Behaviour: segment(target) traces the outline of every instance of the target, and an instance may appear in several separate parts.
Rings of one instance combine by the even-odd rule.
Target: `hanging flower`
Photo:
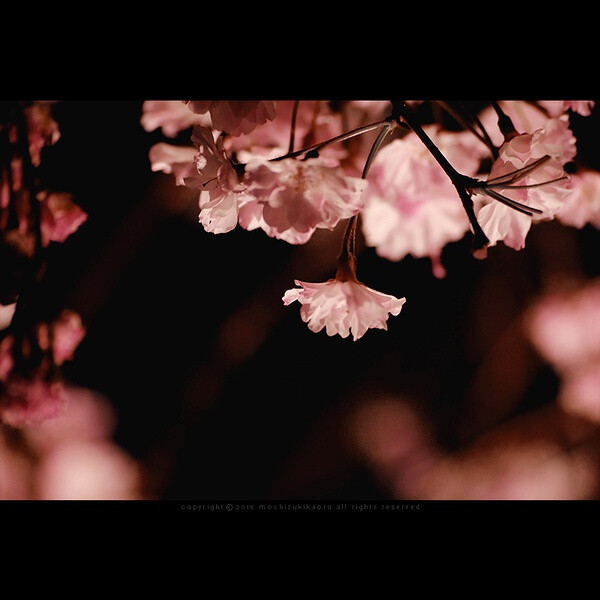
[[[249,133],[257,127],[273,119],[275,115],[275,101],[191,101],[187,104],[193,112],[202,115],[208,113],[211,119],[213,128],[233,136]]]
[[[351,332],[355,341],[362,337],[368,329],[374,328],[387,330],[387,321],[390,314],[395,316],[399,315],[406,299],[384,294],[372,289],[357,281],[351,280],[342,281],[336,278],[320,283],[309,283],[295,280],[295,284],[301,287],[287,290],[283,297],[283,304],[288,305],[297,300],[302,304],[300,311],[302,320],[307,323],[311,331],[318,332],[325,328],[328,336],[338,334],[345,339]]]

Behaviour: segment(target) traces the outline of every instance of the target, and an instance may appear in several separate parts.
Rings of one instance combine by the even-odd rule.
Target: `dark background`
[[[370,287],[408,300],[400,316],[389,318],[389,332],[371,330],[358,342],[310,332],[300,318],[298,303],[284,308],[280,298],[295,280],[322,281],[333,275],[341,230],[317,233],[308,245],[296,248],[258,232],[239,229],[218,236],[205,232],[197,221],[197,198],[164,174],[151,172],[147,154],[153,142],[166,141],[159,132],[146,133],[140,125],[142,99],[122,101],[58,101],[53,110],[63,136],[43,157],[41,175],[51,189],[69,191],[89,215],[88,221],[64,243],[51,245],[47,286],[48,302],[80,312],[88,334],[64,372],[69,381],[104,393],[114,405],[119,420],[115,439],[143,465],[148,497],[160,499],[280,499],[322,498],[390,499],[393,493],[354,452],[345,435],[351,407],[379,392],[407,396],[435,434],[437,444],[450,451],[464,447],[483,433],[552,400],[558,381],[524,344],[498,351],[498,340],[539,291],[548,273],[575,272],[587,278],[599,275],[600,232],[589,226],[580,231],[552,222],[533,227],[526,249],[517,252],[499,245],[484,262],[470,257],[470,238],[447,246],[442,258],[448,274],[442,281],[432,277],[429,260],[408,258],[399,263],[388,262],[360,244],[358,277]],[[597,169],[598,112],[587,119],[573,118],[580,159]],[[502,391],[505,385],[525,364],[530,365],[528,383],[516,393]],[[493,347],[500,355],[498,372],[481,387],[481,369],[488,364]],[[174,143],[188,143],[185,132]]]

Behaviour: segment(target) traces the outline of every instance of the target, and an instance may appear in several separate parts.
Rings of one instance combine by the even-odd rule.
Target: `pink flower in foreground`
[[[274,118],[276,102],[272,101],[191,101],[187,104],[193,112],[199,114],[210,114],[213,128],[233,136],[249,133],[257,127]]]
[[[364,179],[347,176],[337,162],[319,157],[302,160],[291,158],[278,161],[269,161],[258,158],[250,160],[246,166],[245,180],[248,186],[248,192],[257,199],[240,208],[240,225],[247,229],[261,228],[270,236],[295,244],[306,243],[317,228],[333,229],[339,221],[355,215],[363,208],[362,194],[368,183]]]
[[[186,178],[183,183],[192,189],[200,190],[199,203],[200,210],[199,220],[206,231],[217,234],[229,232],[237,226],[239,206],[243,203],[250,201],[254,198],[246,193],[246,186],[228,158],[223,147],[223,138],[219,136],[215,142],[212,130],[201,127],[195,127],[192,139],[196,149],[195,156],[196,174]]]
[[[600,172],[585,169],[579,171],[571,176],[570,187],[571,191],[555,217],[564,224],[577,228],[581,228],[590,223],[600,229]]]
[[[143,113],[140,122],[145,131],[150,132],[160,128],[165,136],[172,138],[176,137],[178,133],[187,129],[194,125],[212,126],[208,115],[200,115],[196,114],[190,110],[184,101],[156,101],[145,101],[142,106]]]
[[[295,284],[302,287],[287,290],[283,297],[283,302],[286,306],[297,299],[302,305],[300,312],[302,320],[307,323],[311,331],[318,332],[325,328],[328,336],[338,334],[344,339],[352,332],[354,342],[364,335],[368,329],[374,328],[387,330],[387,321],[390,314],[397,316],[401,311],[405,298],[399,299],[374,290],[357,281],[331,279],[322,283],[309,283],[295,280]]]
[[[60,382],[48,382],[39,377],[28,380],[17,377],[13,377],[5,384],[2,396],[0,398],[0,421],[15,427],[20,427],[41,422],[60,415],[66,402],[66,398],[63,386]]]
[[[196,149],[193,147],[177,146],[161,142],[152,146],[149,152],[149,157],[152,171],[156,172],[160,171],[169,174],[175,175],[176,185],[184,185],[185,178],[192,176],[195,171],[195,161]]]
[[[446,174],[416,135],[410,134],[403,138],[394,140],[381,149],[374,160],[368,176],[369,186],[365,193],[365,208],[362,214],[362,226],[367,245],[375,248],[378,255],[397,262],[407,255],[437,258],[446,244],[461,239],[469,229],[469,222],[454,186]],[[440,132],[429,128],[429,133],[439,148],[455,168],[466,175],[475,175],[487,148],[471,134]]]
[[[71,194],[67,193],[42,193],[38,197],[41,201],[41,222],[42,244],[47,247],[50,242],[63,242],[81,226],[87,219],[88,215],[75,203],[71,199]]]
[[[135,500],[141,498],[141,473],[138,463],[120,447],[109,441],[100,440],[92,441],[75,439],[66,441],[48,451],[43,457],[36,478],[36,497],[42,500]]]
[[[542,213],[530,215],[520,212],[504,204],[500,201],[478,194],[475,198],[475,209],[478,220],[492,246],[501,241],[506,245],[516,250],[524,248],[526,236],[533,221],[551,220],[562,207],[570,191],[563,165],[575,156],[575,140],[565,120],[561,118],[548,121],[547,126],[530,133],[518,135],[503,143],[499,150],[499,157],[494,163],[487,180],[489,188],[509,199],[527,207],[533,207]],[[532,170],[509,184],[493,187],[516,171],[534,163],[545,156],[550,158]]]

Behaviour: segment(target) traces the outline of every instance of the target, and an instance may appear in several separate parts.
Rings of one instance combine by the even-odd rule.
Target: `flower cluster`
[[[71,357],[86,332],[78,315],[68,310],[48,319],[40,288],[47,270],[47,249],[51,244],[65,242],[87,219],[87,214],[74,200],[70,193],[48,189],[44,184],[39,171],[46,150],[60,140],[59,126],[52,115],[52,102],[3,102],[0,106],[0,387],[0,421],[15,427],[43,421],[59,414],[64,404],[64,391],[60,376],[60,366]]]
[[[398,315],[405,300],[372,290],[356,279],[355,232],[361,231],[365,244],[383,258],[397,262],[408,256],[430,259],[434,276],[445,277],[441,254],[447,245],[473,234],[473,253],[478,259],[487,256],[487,249],[501,243],[517,251],[525,246],[528,230],[538,222],[555,219],[574,227],[600,223],[600,197],[596,191],[600,173],[577,164],[577,142],[570,119],[591,116],[595,101],[483,102],[383,101],[147,101],[140,122],[148,132],[159,128],[169,138],[189,129],[191,144],[184,146],[161,142],[150,148],[151,169],[175,175],[176,184],[198,191],[199,221],[207,232],[222,234],[239,227],[248,230],[261,229],[270,237],[292,244],[308,244],[317,229],[333,230],[344,220],[347,228],[335,278],[320,284],[300,282],[282,295],[286,305],[297,299],[302,305],[300,314],[311,330],[361,338],[369,328],[387,328],[388,315]]]

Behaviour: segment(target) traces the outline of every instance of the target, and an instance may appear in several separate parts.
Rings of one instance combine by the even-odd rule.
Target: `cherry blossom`
[[[38,423],[57,416],[62,412],[65,406],[66,397],[62,383],[58,381],[48,381],[38,376],[28,379],[19,376],[12,377],[5,383],[3,393],[0,399],[0,421],[17,428],[26,425]]]
[[[517,251],[525,246],[525,239],[533,221],[553,219],[564,203],[570,191],[563,165],[576,155],[575,141],[564,118],[548,120],[546,126],[531,133],[519,134],[504,142],[500,148],[498,158],[493,164],[487,180],[487,189],[482,189],[486,195],[476,194],[475,210],[479,222],[492,247],[500,241]],[[524,171],[522,175],[512,177],[516,172],[538,163],[534,168]],[[515,210],[515,205],[506,205],[517,202],[525,211]],[[533,208],[531,212],[526,212],[526,208]]]
[[[185,179],[191,176],[195,173],[195,162],[196,150],[194,147],[180,146],[160,142],[152,146],[149,152],[149,157],[152,171],[156,172],[160,171],[169,174],[173,174],[177,185],[185,185]]]
[[[387,330],[387,321],[390,314],[394,316],[399,315],[406,299],[384,294],[372,289],[357,281],[331,279],[321,283],[309,283],[295,280],[295,284],[301,287],[287,290],[283,297],[283,304],[288,305],[297,300],[302,304],[300,311],[302,320],[307,323],[311,331],[318,332],[325,328],[328,337],[338,334],[344,339],[351,333],[355,341],[362,337],[368,329],[374,328]]]
[[[34,166],[39,166],[41,162],[41,152],[44,147],[54,145],[61,137],[58,124],[51,115],[51,103],[47,102],[34,102],[24,110],[27,126],[27,132],[31,161]]]
[[[274,119],[276,102],[272,101],[191,101],[187,104],[193,112],[199,114],[210,114],[213,128],[233,136],[250,133],[256,127]]]
[[[172,138],[176,137],[179,133],[195,125],[211,127],[210,115],[198,115],[191,111],[184,101],[169,100],[165,101],[150,100],[144,102],[142,106],[142,115],[140,121],[142,126],[146,131],[150,132],[160,128],[163,134],[168,137]]]
[[[585,100],[574,101],[566,100],[553,100],[549,101],[540,101],[539,104],[549,112],[553,116],[558,116],[569,110],[582,116],[590,116],[595,105],[595,101]]]
[[[581,168],[576,173],[571,176],[570,187],[571,191],[565,200],[563,205],[557,213],[556,218],[564,224],[577,228],[581,228],[589,223],[600,229],[600,172],[594,170]]]
[[[369,185],[365,193],[365,208],[362,214],[362,226],[367,245],[375,248],[378,255],[393,261],[399,261],[409,254],[418,257],[438,258],[447,243],[461,239],[469,229],[469,222],[452,182],[415,134],[411,133],[400,139],[395,139],[381,149],[374,160],[368,176]],[[481,158],[487,153],[486,147],[471,134],[438,131],[434,128],[427,128],[428,132],[440,149],[456,169],[467,175],[474,175],[478,170]]]
[[[295,244],[306,243],[317,228],[333,229],[341,219],[346,219],[358,213],[363,207],[362,194],[368,184],[364,179],[347,176],[336,161],[320,157],[301,160],[290,158],[279,161],[270,161],[259,158],[250,160],[246,165],[245,176],[248,191],[257,201],[248,203],[240,214],[240,224],[247,229],[261,228],[270,236]]]
[[[59,193],[53,192],[51,193],[41,192],[38,197],[41,202],[41,227],[42,243],[45,247],[51,242],[63,242],[81,226],[87,219],[88,215],[81,207],[72,201],[72,195],[68,193]]]

